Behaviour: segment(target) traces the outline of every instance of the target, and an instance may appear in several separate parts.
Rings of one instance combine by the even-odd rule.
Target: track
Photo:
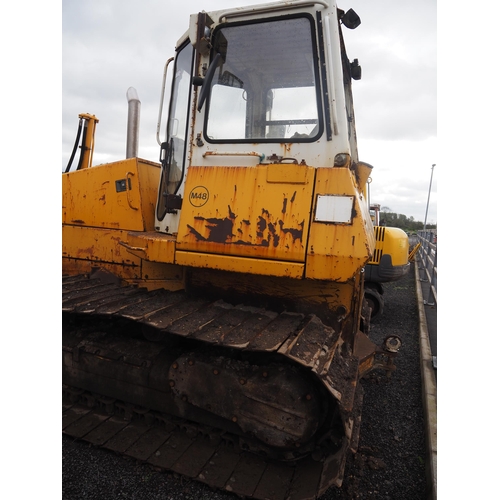
[[[146,291],[81,277],[63,279],[63,313],[65,317],[63,337],[63,383],[82,390],[68,390],[63,412],[63,430],[67,434],[133,457],[157,467],[174,471],[212,486],[252,498],[293,499],[316,499],[333,484],[340,486],[347,452],[357,446],[362,392],[357,380],[358,360],[345,350],[340,334],[314,316],[284,312],[280,314],[249,307],[189,297],[182,292]],[[128,327],[141,325],[145,336],[158,342],[138,339],[127,331]],[[222,382],[206,382],[209,377],[218,377]],[[219,408],[206,409],[221,401]],[[310,420],[316,422],[314,428],[308,428]],[[298,402],[291,399],[299,392]],[[113,322],[114,332],[107,329]],[[207,399],[212,388],[216,392]]]
[[[130,421],[120,416],[111,416],[104,411],[79,405],[65,404],[63,408],[63,432],[73,437],[83,439],[93,444],[131,457],[161,469],[170,470],[220,489],[224,489],[240,495],[256,498],[289,499],[316,499],[331,483],[329,473],[342,458],[342,450],[326,461],[316,461],[310,457],[297,462],[288,463],[264,459],[257,455],[242,451],[230,437],[216,432],[203,432],[195,426],[166,419],[149,412]]]

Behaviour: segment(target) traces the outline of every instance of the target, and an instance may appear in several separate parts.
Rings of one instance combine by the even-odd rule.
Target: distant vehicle
[[[406,275],[410,267],[409,256],[409,241],[408,234],[400,228],[391,227],[387,227],[380,222],[380,204],[370,204],[370,214],[374,227],[376,242],[376,246],[373,256],[365,268],[365,296],[372,310],[371,316],[374,317],[382,313],[384,306],[382,283],[397,281]]]

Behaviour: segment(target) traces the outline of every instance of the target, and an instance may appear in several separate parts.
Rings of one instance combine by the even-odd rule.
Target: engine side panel
[[[67,173],[62,175],[62,219],[64,224],[86,227],[93,227],[139,231],[154,229],[154,211],[158,186],[160,169],[158,164],[136,158],[125,160]]]

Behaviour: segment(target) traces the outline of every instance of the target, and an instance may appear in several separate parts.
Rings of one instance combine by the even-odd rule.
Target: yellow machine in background
[[[369,304],[372,311],[372,318],[382,313],[384,305],[382,283],[396,281],[404,277],[407,273],[410,267],[409,239],[407,234],[401,228],[389,227],[380,224],[380,205],[372,204],[370,207],[370,211],[375,233],[376,244],[374,253],[365,270],[365,297]]]
[[[368,339],[370,312],[364,291],[364,277],[378,245],[369,210],[365,188],[372,168],[358,159],[350,81],[362,76],[357,61],[349,62],[343,42],[340,23],[353,30],[360,22],[355,12],[338,10],[333,0],[313,2],[284,2],[192,15],[189,29],[176,46],[168,119],[159,164],[137,158],[136,154],[123,161],[92,167],[93,133],[84,135],[81,154],[86,155],[75,171],[63,172],[63,379],[66,393],[111,411],[129,407],[128,415],[149,413],[151,421],[168,421],[169,435],[153,430],[159,436],[140,459],[246,496],[269,498],[268,486],[277,484],[293,498],[316,498],[331,485],[341,485],[347,450],[356,451],[360,422],[362,394],[360,379],[374,369],[393,370],[394,338],[379,347]],[[163,458],[170,439],[181,439],[190,440],[185,453],[168,463]],[[223,483],[205,470],[233,466]],[[92,441],[94,434],[82,436],[70,426],[64,432]],[[98,121],[92,115],[81,115],[90,128]],[[103,447],[116,438],[99,434]],[[198,470],[185,468],[202,460]],[[245,475],[257,484],[238,480]],[[215,457],[229,457],[222,465]]]

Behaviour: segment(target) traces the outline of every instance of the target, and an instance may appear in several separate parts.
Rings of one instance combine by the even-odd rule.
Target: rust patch
[[[268,229],[271,237],[273,240],[273,246],[276,247],[279,245],[279,239],[280,239],[279,235],[276,231],[275,225],[270,223],[268,225]]]
[[[225,243],[229,239],[230,239],[235,235],[232,233],[233,225],[233,219],[229,218],[219,219],[211,218],[206,220],[209,223],[205,226],[208,228],[210,234],[209,235],[208,240],[218,243]]]
[[[192,226],[188,225],[188,228],[191,234],[195,236],[198,241],[209,241],[219,243],[225,243],[234,236],[233,231],[234,220],[236,219],[236,216],[228,205],[228,217],[222,218],[206,218],[199,216],[193,218],[197,221],[205,221],[205,227],[209,233],[207,237],[204,236]]]
[[[298,239],[298,240],[302,241],[303,230],[305,222],[304,220],[299,224],[300,228],[301,229],[291,228],[286,228],[284,227],[284,223],[281,219],[277,222],[279,223],[281,232],[291,234],[294,242]]]
[[[237,225],[238,217],[229,204],[227,217],[212,217],[194,216],[194,226],[188,225],[189,234],[195,237],[197,241],[242,245],[250,245],[266,247],[278,247],[287,234],[291,235],[294,243],[298,240],[302,242],[305,221],[300,222],[297,227],[286,227],[284,220],[289,199],[284,198],[281,212],[282,218],[275,218],[266,208],[262,208],[254,223],[247,219],[241,219]],[[297,192],[292,196],[293,201]]]
[[[284,198],[283,203],[282,214],[285,214],[286,213],[287,201],[288,201],[287,198]]]
[[[191,234],[194,235],[198,242],[199,241],[207,241],[207,238],[206,238],[194,228],[192,226],[188,225],[187,226]]]
[[[92,257],[94,256],[95,248],[92,246],[85,248],[81,248],[77,250],[77,255],[79,258]]]
[[[267,226],[267,222],[266,221],[263,217],[259,216],[257,224],[257,230],[258,228],[257,235],[259,237],[263,237],[263,233]],[[263,213],[264,215],[264,210]]]

